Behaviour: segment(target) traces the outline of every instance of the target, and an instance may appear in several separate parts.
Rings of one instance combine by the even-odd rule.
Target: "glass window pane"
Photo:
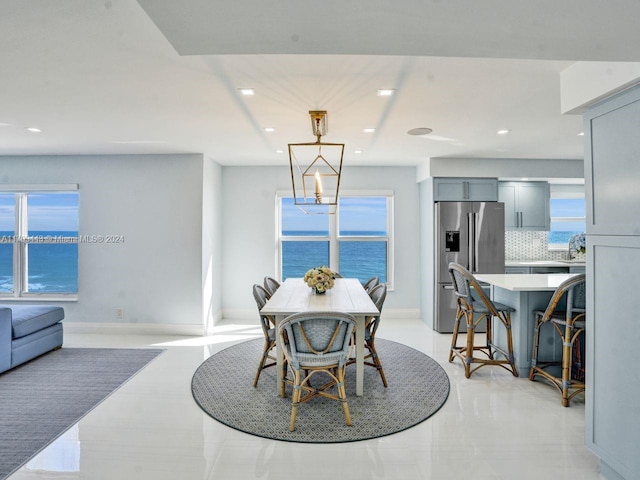
[[[42,243],[40,244],[29,244],[27,248],[28,264],[28,291],[34,293],[77,293],[78,249],[77,243],[66,243],[48,244]]]
[[[282,236],[329,236],[329,215],[312,215],[306,214],[295,205],[293,198],[286,197],[281,199],[282,204],[281,209],[281,214]]]
[[[15,231],[15,195],[12,193],[1,193],[0,196],[0,292],[13,292],[13,238]]]
[[[13,292],[13,245],[10,243],[0,243],[0,292]]]
[[[282,241],[282,280],[292,277],[303,277],[306,272],[310,269],[318,266],[329,265],[329,241]]]
[[[339,252],[340,272],[344,277],[354,277],[359,279],[363,283],[373,276],[378,276],[382,284],[387,281],[386,275],[387,269],[387,241],[339,241],[340,250]]]
[[[44,193],[29,193],[27,199],[28,225],[28,231],[29,235],[38,235],[44,232],[48,235],[56,234],[73,236],[77,236],[78,228],[78,192],[48,192]]]
[[[339,235],[344,236],[387,236],[387,201],[386,197],[342,197],[339,202]]]
[[[573,222],[565,221],[557,222],[559,221],[551,221],[551,229],[549,233],[548,244],[567,244],[571,236],[578,233],[584,232],[586,228],[586,221],[577,221]]]
[[[584,198],[550,198],[550,217],[575,217],[582,218],[586,216],[586,206]]]

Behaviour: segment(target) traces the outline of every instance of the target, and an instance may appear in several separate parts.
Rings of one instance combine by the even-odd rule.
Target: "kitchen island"
[[[490,295],[492,300],[511,306],[516,310],[511,316],[514,359],[520,377],[526,378],[529,372],[531,357],[534,327],[534,310],[545,310],[554,292],[561,283],[577,274],[474,274],[479,282],[489,284],[491,288]],[[541,337],[539,354],[540,358],[559,360],[562,355],[562,345],[553,339],[551,330],[546,328]],[[493,322],[494,340],[498,346],[505,348],[506,344],[501,343],[501,339],[506,338],[503,325],[499,322]]]

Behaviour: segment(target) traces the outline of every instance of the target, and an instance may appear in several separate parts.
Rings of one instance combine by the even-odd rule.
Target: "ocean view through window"
[[[569,240],[575,234],[584,232],[586,228],[586,205],[585,198],[573,198],[559,197],[550,199],[550,208],[551,226],[548,239],[549,248],[556,249],[567,249]]]
[[[378,276],[381,282],[390,283],[390,250],[391,196],[384,196],[346,196],[340,198],[337,213],[333,215],[307,215],[293,204],[293,198],[283,196],[279,200],[279,262],[282,280],[291,277],[302,277],[307,270],[325,264],[345,277],[357,278],[363,283],[373,276]]]
[[[51,295],[74,294],[78,292],[78,191],[24,191],[22,192],[0,192],[0,295],[6,297],[23,297],[32,294],[47,294]]]

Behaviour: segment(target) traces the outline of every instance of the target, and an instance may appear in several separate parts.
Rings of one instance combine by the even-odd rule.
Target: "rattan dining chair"
[[[271,297],[280,286],[280,283],[275,279],[269,276],[265,276],[263,280],[263,285],[269,294]]]
[[[347,401],[345,385],[345,369],[348,357],[351,334],[355,325],[355,318],[349,314],[337,312],[305,312],[291,315],[283,320],[278,329],[283,347],[283,351],[293,378],[285,377],[283,381],[287,384],[293,386],[291,415],[289,429],[294,432],[299,404],[318,396],[341,401],[345,417],[346,425],[351,425],[351,418]],[[319,374],[327,375],[329,380],[321,386],[311,386],[310,379]],[[330,393],[334,386],[337,393]]]
[[[379,373],[385,389],[388,385],[385,373],[375,345],[375,338],[377,330],[380,324],[380,314],[377,315],[366,318],[365,323],[364,340],[365,338],[364,346],[368,352],[364,358],[364,364],[370,366],[375,367]],[[385,284],[378,284],[373,288],[369,294],[377,309],[381,313],[385,299],[386,299],[387,287]],[[356,359],[352,356],[349,360],[348,364],[350,365],[356,362]]]
[[[253,284],[253,294],[258,310],[260,320],[260,324],[264,335],[264,342],[262,354],[254,381],[253,386],[257,387],[261,372],[265,369],[276,365],[276,358],[269,353],[276,347],[276,339],[275,320],[271,317],[260,312],[266,303],[269,297],[267,290],[259,284]]]
[[[518,373],[514,360],[511,326],[511,312],[516,311],[512,307],[490,300],[473,275],[464,267],[456,263],[449,263],[449,272],[453,282],[454,292],[457,302],[457,309],[449,358],[449,362],[453,362],[455,357],[460,358],[465,366],[465,378],[469,378],[474,371],[486,365],[496,365],[506,369],[517,377]],[[506,350],[496,345],[493,336],[493,319],[497,319],[504,327],[506,334]],[[476,345],[476,338],[475,330],[483,322],[486,326],[486,341],[480,345]],[[466,343],[463,347],[457,345],[460,323],[464,317],[466,324]],[[484,356],[476,357],[474,352],[479,352]],[[497,353],[501,358],[496,358]],[[473,363],[478,365],[472,367]]]
[[[585,288],[586,274],[580,274],[566,280],[555,291],[545,311],[536,311],[531,364],[529,379],[533,381],[539,376],[560,390],[562,406],[568,407],[573,396],[585,391],[584,361],[582,361],[583,347],[581,343],[584,339],[586,307],[585,296]],[[544,325],[552,325],[556,334],[552,336],[560,341],[562,350],[561,360],[542,361],[539,359],[540,335]]]
[[[369,279],[363,284],[363,287],[369,294],[371,290],[380,283],[379,280],[378,276],[374,276]]]

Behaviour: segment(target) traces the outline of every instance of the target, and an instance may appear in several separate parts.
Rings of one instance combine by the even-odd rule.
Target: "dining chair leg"
[[[302,392],[300,371],[296,369],[294,375],[294,383],[292,395],[292,406],[290,422],[290,426],[289,430],[294,432],[297,414],[297,411]]]
[[[257,386],[262,369],[263,370],[266,363],[268,357],[268,353],[272,347],[271,346],[270,342],[265,342],[263,349],[262,357],[260,362],[258,368],[254,381],[253,385],[254,389]]]
[[[511,371],[514,377],[518,377],[518,372],[517,368],[515,364],[515,358],[513,348],[512,328],[511,323],[511,317],[509,312],[503,312],[502,314],[504,317],[504,321],[503,323],[506,331],[507,341],[507,350],[509,363],[511,367]]]
[[[338,381],[338,395],[341,400],[345,416],[346,425],[351,427],[352,423],[346,395],[345,380],[345,367],[343,367],[338,369],[337,375]]]
[[[369,345],[369,349],[371,353],[371,357],[375,366],[380,374],[384,387],[387,388],[388,386],[385,374],[383,368],[373,341],[371,341]]]

